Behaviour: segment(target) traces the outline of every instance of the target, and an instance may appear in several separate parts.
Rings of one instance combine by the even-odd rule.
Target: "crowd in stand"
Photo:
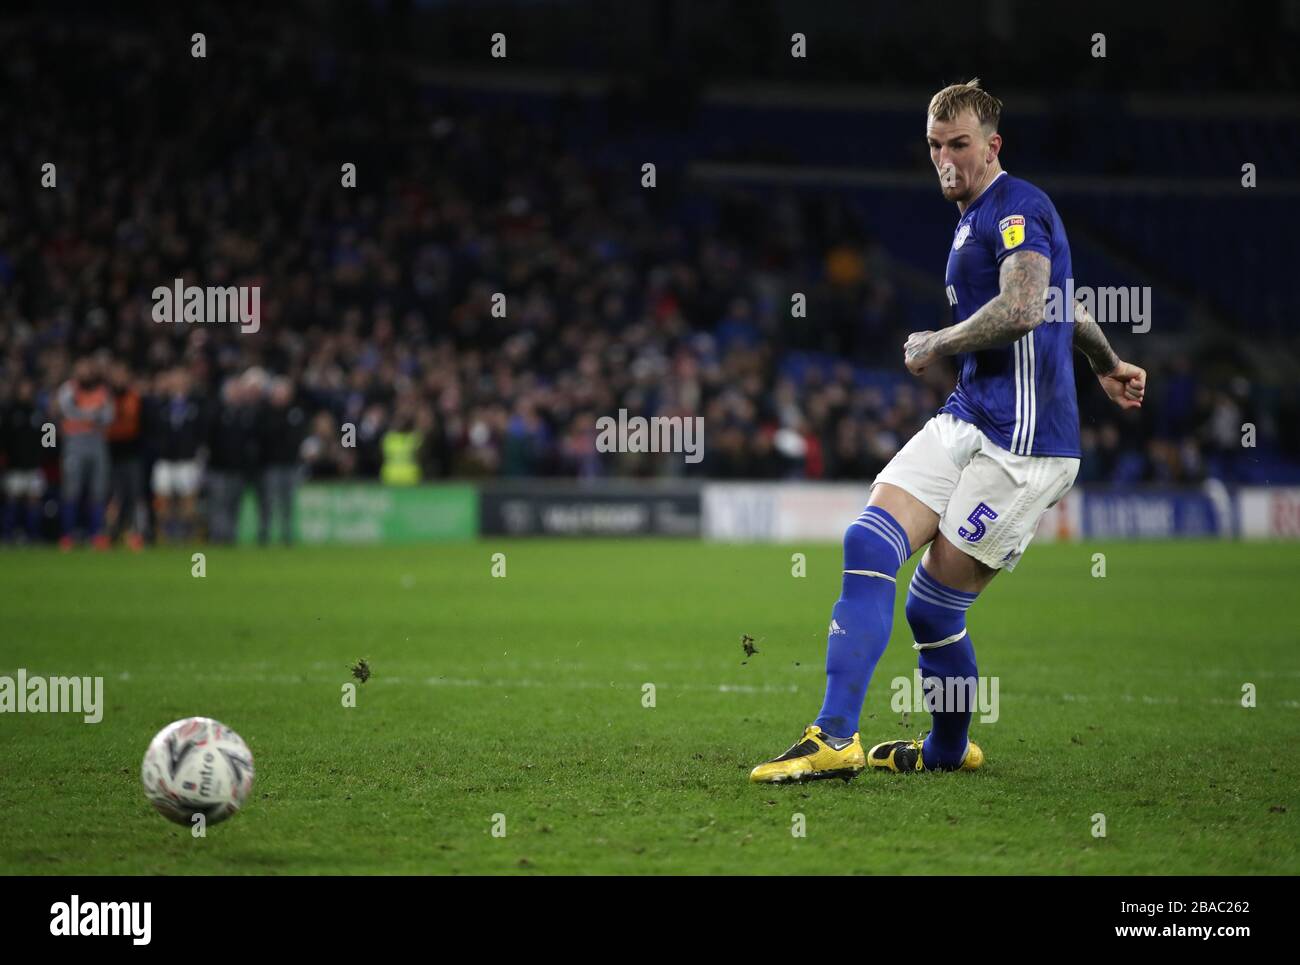
[[[134,375],[126,365],[104,354],[77,359],[69,375],[53,392],[40,390],[34,380],[23,375],[0,400],[0,458],[5,468],[3,535],[14,540],[40,540],[47,531],[45,506],[58,504],[58,540],[67,548],[81,535],[97,548],[107,548],[115,538],[138,550],[149,533],[158,541],[191,540],[203,534],[213,542],[234,542],[243,494],[252,493],[258,512],[258,541],[269,542],[274,525],[283,541],[290,541],[293,492],[311,455],[304,443],[307,417],[289,380],[253,368],[223,384],[219,402],[195,390],[190,370],[184,365],[166,368],[147,378]]]
[[[868,480],[943,401],[942,379],[887,388],[863,384],[849,364],[805,371],[802,379],[780,374],[765,348],[734,346],[721,352],[710,334],[683,332],[671,339],[650,327],[638,338],[596,334],[574,349],[573,365],[543,376],[521,355],[462,352],[446,341],[398,352],[398,341],[362,339],[346,353],[326,337],[289,368],[294,377],[249,365],[212,378],[218,348],[201,337],[178,361],[153,371],[136,371],[107,351],[84,356],[64,367],[57,352],[36,375],[20,372],[0,390],[0,462],[4,475],[3,535],[11,540],[56,535],[69,547],[77,535],[103,547],[116,537],[137,548],[148,533],[159,540],[233,541],[244,496],[257,511],[256,536],[262,542],[290,536],[294,489],[302,479],[377,479],[395,485],[455,478],[689,475],[702,478]],[[1210,475],[1231,479],[1234,462],[1242,458],[1241,425],[1252,417],[1247,385],[1212,391],[1198,387],[1185,359],[1157,376],[1150,424],[1084,417],[1082,481],[1196,482]],[[704,460],[695,466],[672,454],[601,453],[596,448],[597,419],[623,407],[633,414],[704,416]],[[1105,411],[1099,388],[1083,381],[1084,408]],[[372,354],[368,367],[343,362]]]
[[[907,332],[887,248],[830,201],[762,191],[710,198],[705,216],[680,178],[648,195],[635,176],[567,147],[556,124],[461,107],[423,94],[414,81],[335,63],[215,58],[178,74],[161,53],[101,43],[71,50],[63,43],[26,45],[0,67],[15,79],[46,76],[25,104],[0,106],[0,125],[10,142],[0,177],[0,448],[5,538],[120,539],[234,539],[241,499],[254,495],[260,539],[287,538],[294,487],[303,479],[382,479],[394,484],[454,478],[688,475],[732,479],[869,479],[942,403],[952,372],[936,365],[922,382],[902,377],[901,346]],[[1242,457],[1241,423],[1297,425],[1284,406],[1258,414],[1258,388],[1232,372],[1213,374],[1190,356],[1148,360],[1148,406],[1122,419],[1086,375],[1079,392],[1086,452],[1079,480],[1195,482],[1210,475],[1233,479]],[[622,409],[638,415],[704,416],[704,460],[692,466],[675,456],[596,452],[596,420]],[[182,277],[189,284],[259,286],[258,329],[153,321],[151,292]],[[42,187],[28,169],[42,156],[57,159],[58,185]],[[338,159],[356,159],[357,187],[344,186]],[[790,292],[808,293],[806,317],[791,316]],[[81,64],[74,81],[57,65],[73,54]],[[114,97],[87,94],[119,85]]]

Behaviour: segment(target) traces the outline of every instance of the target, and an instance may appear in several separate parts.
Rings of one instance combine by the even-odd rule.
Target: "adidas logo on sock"
[[[833,634],[843,635],[847,632],[840,626],[837,621],[833,618],[830,624],[828,633]]]

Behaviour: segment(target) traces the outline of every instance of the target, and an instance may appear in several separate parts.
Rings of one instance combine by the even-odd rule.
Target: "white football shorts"
[[[25,498],[34,499],[38,498],[43,494],[45,487],[45,480],[41,469],[31,469],[29,470],[11,470],[5,474],[5,492],[10,499],[17,500]]]
[[[948,413],[939,413],[901,448],[871,484],[888,483],[906,491],[939,515],[939,531],[955,546],[992,568],[1012,570],[1033,538],[1041,516],[1064,497],[1073,484],[1080,466],[1079,458],[1015,455],[988,439],[977,427]]]
[[[158,460],[153,466],[151,481],[154,494],[166,497],[190,497],[198,492],[200,480],[200,472],[197,460]]]

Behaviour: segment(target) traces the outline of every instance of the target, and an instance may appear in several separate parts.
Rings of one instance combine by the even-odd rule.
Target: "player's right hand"
[[[1145,391],[1147,374],[1144,369],[1121,360],[1110,373],[1096,375],[1107,396],[1123,409],[1132,409],[1141,407]]]
[[[933,331],[913,332],[904,345],[904,364],[911,374],[919,376],[938,356],[934,349],[934,344],[938,333]]]

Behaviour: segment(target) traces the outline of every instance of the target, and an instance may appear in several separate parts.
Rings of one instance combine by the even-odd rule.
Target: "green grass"
[[[92,726],[69,714],[0,715],[0,872],[69,874],[560,873],[847,873],[1294,874],[1300,871],[1300,633],[1295,615],[1300,546],[1280,544],[1184,543],[1035,545],[1016,574],[997,578],[969,619],[983,674],[1000,677],[1000,720],[974,727],[990,761],[978,774],[863,775],[855,781],[773,788],[748,785],[749,767],[786,749],[821,706],[826,621],[839,584],[838,546],[745,547],[671,542],[486,541],[403,549],[207,550],[207,578],[192,578],[188,549],[135,554],[0,552],[0,674],[103,675],[104,721]],[[139,789],[139,763],[150,737],[171,719],[208,714],[237,729],[256,754],[257,780],[245,811],[199,840],[153,813]],[[863,721],[863,742],[918,734],[928,716],[903,721],[889,709],[889,681],[916,666],[900,604],[895,636],[873,681]],[[364,656],[375,669],[354,710],[340,706],[349,663]],[[808,553],[807,579],[791,577],[791,552]],[[506,552],[508,577],[492,578],[490,555]],[[760,652],[743,664],[741,633],[754,635]],[[1244,682],[1258,686],[1258,707],[1240,706]],[[1092,578],[1092,553],[1106,553],[1107,577]],[[657,707],[642,707],[642,684],[657,686]],[[1091,815],[1106,815],[1107,837],[1093,838]],[[793,814],[805,815],[806,838],[791,836]],[[506,837],[490,835],[495,813],[506,815]]]

